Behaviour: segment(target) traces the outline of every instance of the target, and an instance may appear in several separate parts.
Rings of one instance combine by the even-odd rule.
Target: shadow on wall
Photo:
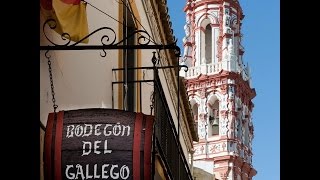
[[[195,180],[215,180],[215,176],[214,175],[210,173],[205,171],[202,169],[196,167],[192,167],[194,168],[193,171],[193,175]]]
[[[44,180],[44,175],[43,170],[44,172],[43,167],[43,152],[44,148],[43,150],[44,144],[44,140],[45,132],[41,127],[40,129],[40,180]]]

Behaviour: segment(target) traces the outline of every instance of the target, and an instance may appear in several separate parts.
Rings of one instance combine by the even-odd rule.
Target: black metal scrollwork
[[[115,44],[116,38],[116,34],[114,30],[112,28],[108,27],[102,27],[92,32],[78,41],[72,44],[70,44],[71,40],[70,39],[70,34],[66,33],[61,34],[61,36],[62,40],[67,41],[66,43],[62,44],[58,44],[52,41],[47,35],[45,29],[46,25],[48,25],[53,30],[58,27],[57,26],[57,22],[53,19],[49,19],[44,23],[43,27],[43,31],[46,38],[52,45],[59,46],[74,46],[78,44],[83,42],[83,41],[91,36],[96,33],[103,30],[108,30],[113,33],[113,38],[108,35],[103,35],[101,38],[101,44],[105,46],[110,45],[119,45],[127,40],[136,34],[138,35],[137,38],[137,43],[140,45],[147,45],[151,42],[149,33],[143,30],[137,30],[120,41],[116,43]]]
[[[61,36],[62,40],[67,42],[63,44],[58,44],[53,42],[47,35],[45,29],[46,25],[47,25],[53,30],[57,28],[57,24],[56,20],[52,19],[48,19],[44,24],[43,27],[43,31],[46,38],[50,43],[56,46],[74,46],[78,44],[83,42],[84,40],[89,38],[92,35],[100,31],[105,30],[112,32],[113,36],[111,39],[109,35],[104,35],[101,39],[101,43],[104,45],[111,45],[115,43],[116,39],[116,34],[114,30],[112,28],[108,27],[102,27],[92,32],[78,41],[72,44],[70,44],[71,42],[71,37],[69,33],[62,33]],[[106,41],[104,40],[107,39]],[[109,43],[104,43],[107,42]]]
[[[130,34],[126,37],[114,45],[119,45],[135,35],[136,34],[138,34],[137,39],[137,43],[140,45],[147,45],[149,44],[151,40],[150,40],[151,38],[149,34],[147,34],[149,33],[143,30],[135,30],[134,32]],[[146,35],[143,35],[144,34]]]
[[[176,44],[178,39],[174,39],[173,43],[165,45],[155,43],[155,42],[151,41],[152,38],[148,32],[144,30],[136,30],[132,33],[125,37],[120,41],[116,42],[117,38],[115,31],[109,27],[102,27],[92,32],[78,41],[71,44],[70,34],[66,33],[61,33],[61,39],[65,42],[60,44],[52,41],[48,36],[45,30],[45,26],[49,26],[50,29],[55,30],[57,27],[57,22],[53,19],[49,19],[44,22],[43,28],[43,32],[46,38],[53,46],[40,46],[40,50],[78,50],[91,49],[99,50],[99,49],[103,51],[103,53],[100,53],[100,56],[105,57],[107,53],[106,54],[106,50],[115,49],[159,49],[157,50],[169,49],[174,50],[175,56],[180,58],[180,48]],[[106,34],[101,37],[101,45],[78,45],[82,42],[98,32],[103,31],[107,31],[107,36]],[[133,37],[137,37],[137,45],[126,45],[125,43],[128,39]]]

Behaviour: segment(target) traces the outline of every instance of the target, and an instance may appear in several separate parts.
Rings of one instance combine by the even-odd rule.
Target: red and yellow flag
[[[55,20],[57,24],[56,25],[55,31],[60,34],[67,33],[70,35],[71,40],[76,42],[88,35],[88,28],[86,8],[86,4],[80,0],[40,0],[41,10],[46,18],[50,20],[50,18]],[[89,39],[86,39],[81,42],[84,43],[88,43]]]

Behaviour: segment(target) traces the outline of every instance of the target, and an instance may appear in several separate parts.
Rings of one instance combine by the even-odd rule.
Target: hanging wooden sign
[[[44,160],[45,180],[51,180],[88,179],[108,179],[131,180],[151,180],[151,155],[153,126],[154,118],[144,114],[111,109],[79,109],[81,110],[59,111],[55,121],[53,112],[49,114],[46,128],[44,150]]]

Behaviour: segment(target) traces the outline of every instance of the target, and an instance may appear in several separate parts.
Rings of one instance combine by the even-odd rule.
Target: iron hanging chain
[[[151,101],[150,108],[150,115],[152,115],[153,110],[155,106],[155,91],[153,91],[152,93],[151,91],[150,100]]]
[[[151,52],[153,53],[153,58],[152,56],[151,60],[153,64],[153,69],[154,89],[150,96],[151,105],[150,106],[150,115],[152,115],[152,112],[155,107],[155,99],[156,87],[155,83],[156,79],[155,80],[156,76],[156,72],[157,70],[156,66],[157,60],[159,64],[160,57],[159,56],[159,52],[158,55],[158,60],[155,56],[156,51],[155,53],[155,51]]]
[[[56,117],[56,108],[57,110],[58,106],[56,103],[54,88],[53,78],[52,73],[51,62],[50,58],[52,57],[49,55],[48,55],[49,50],[47,51],[46,51],[45,55],[48,60],[48,68],[50,81],[51,91],[53,105],[54,113],[54,117],[56,120],[57,115]]]

